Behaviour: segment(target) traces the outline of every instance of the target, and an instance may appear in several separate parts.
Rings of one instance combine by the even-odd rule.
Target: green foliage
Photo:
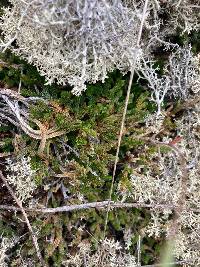
[[[13,139],[9,137],[5,138],[4,138],[2,142],[0,144],[0,149],[4,152],[9,152],[13,150],[13,146],[12,145]]]
[[[43,122],[48,122],[51,118],[53,112],[52,109],[50,109],[46,103],[42,101],[38,101],[36,105],[32,105],[30,108],[30,111],[31,115],[34,119],[38,119]]]
[[[35,180],[37,186],[42,185],[43,179],[43,178],[48,177],[49,173],[48,172],[48,168],[44,162],[40,160],[41,159],[37,156],[33,156],[32,158],[31,156],[31,163],[32,169],[36,171],[36,175]]]
[[[44,102],[40,101],[35,105],[30,107],[31,118],[66,131],[66,134],[62,138],[66,144],[68,144],[77,152],[79,156],[75,155],[72,151],[68,156],[69,164],[63,162],[66,172],[62,181],[63,185],[68,188],[71,196],[76,195],[78,191],[88,201],[100,201],[108,198],[112,177],[111,175],[117,143],[117,134],[119,130],[127,83],[126,77],[123,77],[117,73],[113,73],[104,84],[88,85],[88,90],[80,97],[75,97],[66,90],[61,89],[57,91],[56,96],[48,105]],[[43,223],[40,219],[32,220],[33,227],[40,229],[39,240],[41,248],[45,255],[45,261],[54,266],[61,266],[61,263],[67,251],[65,231],[63,228],[65,224],[70,222],[71,225],[76,225],[81,217],[88,232],[98,240],[103,239],[103,229],[105,217],[105,212],[101,212],[94,210],[89,211],[75,212],[71,215],[66,215],[57,220],[55,216]],[[49,170],[61,175],[60,162],[56,156],[53,147],[58,150],[59,154],[63,153],[62,147],[60,143],[60,138],[55,138],[47,142],[45,152],[45,156],[46,160],[42,159],[37,155],[38,141],[30,138],[23,134],[23,140],[26,144],[22,153],[31,156],[31,162],[32,166],[36,171],[36,182],[42,190],[42,186],[54,183],[50,175]],[[132,89],[132,95],[128,110],[127,124],[130,130],[123,139],[123,144],[120,153],[120,161],[123,162],[127,151],[134,149],[143,144],[143,141],[134,139],[132,132],[134,128],[132,125],[139,121],[143,121],[148,112],[147,108],[148,104],[148,94],[135,84]],[[109,236],[112,231],[116,235],[123,236],[122,232],[124,228],[132,228],[136,229],[141,224],[141,220],[137,210],[115,210],[109,213],[107,235]],[[50,207],[57,207],[62,205],[62,198],[59,191],[61,181],[59,179],[48,191],[50,197],[48,203]],[[47,96],[52,89],[42,87],[39,92],[22,89],[23,95],[41,96],[45,94]],[[73,243],[74,249],[85,237],[85,232],[81,233],[74,228],[73,230],[74,234]],[[23,247],[23,253],[33,257],[34,251],[30,238]],[[43,240],[49,236],[53,236],[54,242],[49,244]],[[31,88],[31,82],[26,81],[26,88]],[[75,198],[70,201],[71,204],[79,203]],[[89,236],[87,238],[93,242],[93,238]],[[115,193],[112,199],[117,199]],[[125,174],[121,173],[121,180]],[[25,79],[23,78],[23,85],[25,85]]]
[[[8,80],[12,80],[10,86],[18,87],[20,80],[22,84],[21,92],[24,97],[35,96],[48,99],[48,103],[40,101],[30,107],[30,113],[31,119],[36,120],[47,127],[65,131],[64,135],[47,140],[43,157],[37,153],[40,142],[29,137],[21,131],[20,136],[23,147],[16,154],[30,155],[32,167],[36,172],[35,181],[39,187],[35,193],[34,198],[44,205],[51,207],[56,207],[66,204],[79,204],[78,194],[84,197],[84,200],[90,202],[108,199],[112,178],[112,172],[114,163],[118,137],[128,82],[128,76],[123,76],[117,71],[113,72],[104,83],[89,84],[87,89],[80,98],[73,96],[68,87],[50,86],[45,86],[43,78],[39,76],[35,68],[13,56],[8,54],[9,67],[3,67],[0,73],[1,82],[8,84]],[[31,218],[31,223],[38,232],[38,239],[41,251],[45,254],[45,261],[51,266],[62,266],[61,263],[67,252],[76,252],[78,244],[83,240],[88,240],[93,243],[94,249],[97,245],[96,241],[103,238],[105,211],[95,209],[91,210],[48,216],[39,215]],[[134,82],[132,87],[126,122],[126,127],[120,150],[116,179],[114,187],[113,200],[118,200],[117,188],[120,180],[120,186],[128,190],[130,186],[129,177],[131,169],[127,157],[128,153],[134,153],[138,155],[137,164],[142,166],[147,165],[151,157],[156,151],[155,147],[149,146],[143,154],[139,151],[144,151],[145,142],[137,136],[144,134],[146,130],[142,125],[147,115],[155,110],[154,106],[149,103],[149,94],[142,85],[137,82],[137,77],[134,77]],[[137,233],[148,223],[149,214],[137,209],[116,209],[109,212],[107,236],[116,239],[123,240],[123,229],[131,229],[132,232]],[[157,255],[146,248],[158,242],[149,240],[144,240],[142,256],[144,264],[151,262]],[[26,238],[21,254],[34,258],[35,252],[30,238]],[[2,140],[7,145],[3,146],[3,151],[13,151],[12,137],[8,136]],[[64,199],[61,189],[63,185],[67,190],[68,199]],[[8,133],[11,129],[6,126],[0,128],[0,133]],[[135,254],[134,246],[135,242],[133,238],[133,246],[130,252]],[[12,64],[20,65],[20,69],[13,68]],[[171,129],[170,121],[166,125]],[[38,127],[33,122],[32,127]],[[13,258],[17,257],[13,253]]]
[[[128,83],[129,75],[124,76],[117,70],[110,74],[104,83],[88,84],[87,89],[80,97],[72,96],[70,87],[54,85],[50,86],[45,85],[45,79],[38,74],[37,69],[6,50],[5,54],[0,53],[0,87],[12,88],[15,92],[21,86],[21,94],[25,97],[39,97],[46,101],[39,101],[34,105],[30,106],[30,118],[36,120],[49,129],[65,130],[65,135],[46,140],[45,148],[42,155],[37,152],[42,141],[33,139],[11,125],[5,126],[0,124],[0,153],[10,153],[15,156],[22,155],[30,156],[32,168],[36,171],[35,181],[39,188],[34,193],[35,206],[59,207],[63,205],[80,204],[82,199],[87,202],[101,201],[108,199],[111,183],[118,138]],[[98,209],[93,209],[69,213],[48,215],[40,214],[31,214],[29,218],[34,229],[38,234],[39,245],[46,262],[49,266],[62,267],[62,261],[68,252],[74,255],[78,250],[78,246],[81,241],[92,242],[94,250],[103,237],[104,225],[106,216],[105,211]],[[146,82],[137,79],[135,75],[131,91],[130,100],[128,107],[124,132],[120,149],[112,198],[116,202],[119,198],[118,189],[122,194],[131,190],[130,176],[132,169],[141,168],[144,175],[158,150],[156,146],[148,143],[142,136],[148,136],[144,121],[149,114],[154,112],[156,108],[155,104],[149,101],[150,93],[145,88]],[[136,255],[136,249],[139,236],[142,236],[141,255],[143,264],[150,264],[158,259],[163,241],[162,239],[142,238],[143,228],[149,223],[150,214],[142,209],[114,209],[109,212],[106,236],[124,242],[124,230],[130,230],[132,234],[130,253]],[[11,266],[21,266],[18,256],[18,248],[23,258],[29,257],[36,260],[35,252],[31,238],[27,233],[27,228],[20,214],[8,213],[1,213],[0,218],[0,235],[7,237],[22,236],[22,242],[16,245],[11,254]],[[178,32],[176,36],[170,36],[170,39],[182,46],[191,42],[193,52],[197,54],[200,50],[199,36],[200,32],[193,32],[189,35]],[[176,125],[174,117],[167,116],[164,121],[162,132],[157,138],[161,137],[167,133],[173,137],[176,130]],[[156,59],[155,68],[159,67],[158,74],[163,75],[164,64],[169,54],[160,47],[155,51]],[[12,200],[8,196],[6,190],[1,190],[0,195],[3,204],[7,201],[12,204]],[[20,135],[21,146],[16,150],[14,143],[15,135]],[[169,153],[169,148],[165,146],[160,146],[160,153]],[[182,103],[180,102],[174,107],[174,114],[179,110]],[[8,4],[7,0],[0,0],[0,6]],[[30,124],[34,129],[38,129],[36,123]],[[4,168],[4,160],[0,164]],[[67,197],[62,193],[65,189]],[[169,104],[165,101],[164,108]],[[158,170],[154,166],[154,173]],[[35,267],[40,266],[36,262]]]

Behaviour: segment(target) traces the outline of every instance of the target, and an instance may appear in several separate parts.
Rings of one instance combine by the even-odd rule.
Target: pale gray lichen
[[[131,9],[124,6],[121,0],[72,0],[68,1],[58,0],[51,1],[47,0],[24,1],[20,0],[10,0],[12,7],[4,9],[4,13],[0,26],[4,38],[2,47],[6,48],[9,47],[14,52],[35,65],[38,69],[41,75],[44,75],[49,85],[54,82],[65,85],[67,83],[73,86],[73,93],[77,95],[81,94],[86,88],[85,82],[89,82],[94,83],[99,80],[104,81],[107,76],[107,73],[117,68],[123,72],[127,72],[130,68],[132,60],[140,54],[140,50],[136,46],[136,36],[138,32],[140,21],[136,13]],[[16,45],[12,44],[15,40]]]
[[[35,180],[34,180],[36,172],[31,168],[30,157],[26,158],[27,157],[22,157],[18,159],[7,158],[6,163],[6,169],[7,173],[6,178],[9,184],[13,185],[15,188],[15,192],[17,196],[22,202],[32,197],[32,193],[36,188]]]
[[[69,254],[67,254],[68,259],[64,261],[63,262],[63,266],[68,267],[72,266],[77,267],[85,266],[90,267],[98,266],[101,267],[134,267],[138,266],[136,263],[136,258],[132,255],[123,251],[123,249],[120,243],[119,242],[112,239],[105,238],[99,245],[96,252],[92,252],[92,249],[90,244],[89,243],[81,242],[78,247],[80,248],[79,253],[73,256]]]

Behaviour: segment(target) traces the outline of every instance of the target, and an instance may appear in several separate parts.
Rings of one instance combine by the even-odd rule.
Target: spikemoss
[[[38,148],[41,140],[35,140],[20,132],[21,140],[24,146],[17,153],[31,156],[31,164],[36,173],[36,182],[39,188],[35,193],[36,204],[56,207],[66,204],[81,204],[81,197],[88,202],[107,200],[109,196],[118,137],[128,82],[128,76],[123,76],[117,71],[113,72],[104,83],[90,84],[86,92],[80,97],[73,96],[67,87],[49,86],[43,86],[43,78],[39,77],[35,69],[20,61],[17,63],[27,66],[26,71],[7,74],[7,70],[3,69],[5,77],[14,80],[13,86],[17,86],[21,79],[22,85],[21,92],[23,96],[42,97],[49,102],[39,101],[35,105],[30,107],[30,113],[31,119],[35,119],[49,127],[66,131],[61,137],[56,137],[46,141],[43,158],[38,153]],[[61,266],[63,259],[68,251],[77,251],[78,244],[85,239],[93,243],[93,248],[97,245],[94,240],[99,240],[103,238],[103,234],[105,218],[105,211],[95,209],[91,210],[48,216],[39,215],[31,218],[31,223],[38,232],[38,239],[41,251],[45,254],[45,261],[51,266]],[[135,76],[127,113],[126,126],[119,155],[119,159],[114,187],[113,200],[118,200],[117,192],[120,181],[121,191],[129,190],[130,184],[129,178],[132,161],[128,154],[134,154],[137,158],[137,165],[147,166],[150,158],[156,151],[152,146],[145,150],[146,142],[137,136],[145,134],[144,120],[147,115],[154,111],[154,107],[149,102],[149,94],[141,85],[136,82],[137,78]],[[133,232],[137,232],[147,224],[149,216],[141,210],[131,209],[116,209],[109,212],[107,235],[123,241],[123,231],[130,228]],[[30,239],[26,239],[22,251],[23,255],[34,258],[34,250]],[[152,252],[146,255],[147,249],[143,248],[144,262],[148,263],[156,256]],[[6,151],[13,151],[8,140],[5,137],[3,142],[7,142],[7,146],[2,149]],[[8,61],[16,64],[17,58]],[[9,131],[9,128],[2,128],[2,132]],[[37,127],[33,122],[32,127]],[[66,195],[64,199],[63,189]],[[135,253],[134,248],[131,253]]]

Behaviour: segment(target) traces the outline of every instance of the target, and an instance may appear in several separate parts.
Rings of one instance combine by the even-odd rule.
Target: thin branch
[[[108,217],[109,213],[113,190],[115,177],[116,173],[117,164],[119,159],[119,152],[121,145],[122,138],[123,134],[126,116],[128,104],[129,102],[130,94],[133,81],[133,77],[135,72],[137,55],[135,55],[135,57],[132,63],[131,70],[131,72],[127,92],[124,109],[121,122],[120,132],[118,138],[118,142],[117,149],[115,157],[115,161],[113,170],[112,179],[109,195],[108,205],[106,215],[104,229],[104,233],[103,235],[105,239],[108,220]],[[140,46],[140,44],[142,33],[143,28],[146,17],[147,10],[148,4],[148,0],[145,0],[141,22],[138,35],[137,42],[137,48],[141,47]]]
[[[42,213],[47,213],[45,214],[51,213],[70,212],[74,211],[83,210],[94,208],[102,209],[107,207],[109,201],[104,201],[100,202],[95,202],[79,204],[72,205],[68,205],[55,208],[25,208],[23,209],[27,212]],[[171,209],[173,210],[177,208],[174,204],[157,204],[135,203],[124,203],[111,201],[110,204],[110,208],[138,208],[159,209],[157,210]],[[20,211],[22,210],[18,207],[10,205],[0,205],[0,210],[15,211]],[[200,213],[200,209],[185,207],[185,210],[189,210],[195,212]]]
[[[137,262],[138,266],[141,266],[141,236],[140,234],[138,239],[137,246]]]
[[[25,101],[25,98],[17,92],[13,90],[4,88],[0,88],[0,93],[1,97],[2,95],[14,98],[15,99],[22,101],[22,102]]]
[[[30,233],[31,233],[32,238],[33,242],[37,255],[38,258],[41,263],[43,263],[43,266],[45,267],[46,265],[44,263],[39,247],[36,235],[35,234],[30,223],[27,215],[25,210],[22,205],[22,203],[17,197],[8,183],[2,172],[0,170],[0,177],[3,182],[11,195],[19,207],[19,209],[22,213],[24,217],[28,228]]]
[[[13,153],[9,152],[2,152],[4,153],[0,153],[0,158],[4,158],[11,155]]]

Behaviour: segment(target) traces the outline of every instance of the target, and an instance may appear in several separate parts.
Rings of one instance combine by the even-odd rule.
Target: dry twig
[[[110,208],[110,201],[111,203],[113,189],[116,172],[117,165],[119,158],[119,152],[121,144],[124,128],[127,110],[129,101],[133,78],[135,72],[137,56],[135,54],[135,57],[132,63],[131,71],[128,88],[126,97],[124,109],[121,122],[120,132],[118,136],[118,142],[117,149],[115,157],[115,161],[113,170],[112,179],[109,195],[108,205],[107,210],[105,221],[104,232],[104,237],[105,239],[107,225],[108,221],[108,217]],[[137,48],[141,47],[140,46],[140,44],[142,33],[143,28],[146,17],[147,10],[148,4],[148,0],[145,0],[141,22],[137,39]]]
[[[18,199],[10,186],[7,181],[2,172],[0,170],[0,177],[3,182],[11,195],[19,207],[19,209],[22,213],[24,217],[28,228],[30,233],[31,233],[32,238],[33,242],[37,255],[37,256],[39,260],[42,264],[44,267],[46,266],[43,260],[39,247],[36,235],[35,234],[30,223],[27,215],[25,210],[22,205],[22,202]]]
[[[50,214],[57,213],[66,212],[70,212],[74,211],[83,210],[94,208],[101,209],[106,208],[109,202],[107,201],[104,201],[100,202],[95,202],[79,204],[72,205],[68,205],[55,208],[25,208],[23,209],[27,212]],[[136,208],[141,209],[139,208],[157,209],[159,210],[170,209],[174,210],[178,207],[173,204],[150,204],[135,202],[137,203],[126,203],[110,201],[110,208]],[[21,209],[15,206],[9,205],[0,205],[0,210],[15,211],[21,211]],[[200,210],[194,208],[184,207],[185,210],[188,210],[200,213]]]

